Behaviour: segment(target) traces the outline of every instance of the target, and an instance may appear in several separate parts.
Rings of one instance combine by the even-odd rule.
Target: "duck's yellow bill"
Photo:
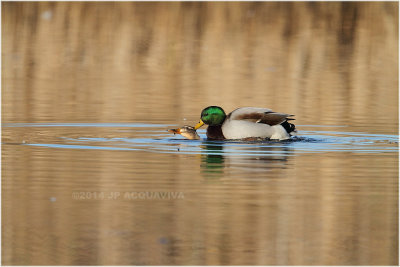
[[[196,130],[204,125],[204,122],[200,119],[199,123],[197,124],[196,125],[194,128]]]

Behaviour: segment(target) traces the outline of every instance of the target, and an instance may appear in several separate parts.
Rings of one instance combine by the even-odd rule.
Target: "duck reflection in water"
[[[282,141],[271,141],[264,138],[247,138],[243,140],[229,140],[221,141],[204,139],[200,147],[202,148],[201,169],[207,178],[220,178],[224,176],[224,172],[226,168],[244,171],[259,172],[264,172],[273,169],[285,169],[287,165],[288,156],[291,152],[290,144],[292,140]],[[188,126],[184,126],[177,129],[169,129],[168,131],[176,134],[180,134],[186,138],[192,140],[199,140],[200,138],[194,127]]]
[[[224,171],[225,163],[225,158],[223,152],[223,142],[204,141],[200,147],[202,148],[201,159],[201,169],[206,178],[219,178],[223,175]]]
[[[286,169],[290,160],[289,156],[292,152],[292,150],[289,143],[282,144],[282,143],[267,141],[262,142],[258,141],[251,142],[239,141],[234,142],[230,141],[204,141],[200,147],[202,148],[201,167],[202,171],[206,178],[221,178],[228,174],[226,172],[229,168],[229,174],[246,173],[246,177],[242,177],[245,179],[252,179],[247,174],[258,172],[258,173],[269,172],[273,170],[277,172],[277,177],[279,177],[278,170]]]

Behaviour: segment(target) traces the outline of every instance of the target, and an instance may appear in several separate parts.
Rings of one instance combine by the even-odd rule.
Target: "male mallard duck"
[[[168,131],[173,133],[176,134],[180,134],[186,138],[192,140],[196,140],[200,139],[200,136],[199,136],[194,128],[195,127],[185,125],[185,126],[182,127],[177,129],[169,129]]]
[[[205,124],[209,125],[207,129],[207,138],[213,140],[235,139],[254,138],[265,138],[282,140],[289,139],[292,134],[296,131],[295,125],[288,122],[288,120],[294,120],[290,114],[278,113],[266,108],[246,107],[239,108],[226,115],[223,109],[217,106],[210,106],[202,110],[200,121],[194,128],[196,130]]]

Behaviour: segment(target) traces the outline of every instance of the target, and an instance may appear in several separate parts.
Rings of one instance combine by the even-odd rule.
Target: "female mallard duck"
[[[294,120],[290,114],[278,113],[266,108],[247,107],[239,108],[226,115],[223,109],[217,106],[210,106],[202,110],[200,121],[194,128],[196,130],[205,124],[208,124],[207,133],[208,139],[215,140],[254,138],[265,138],[282,140],[289,139],[291,135],[296,132],[295,125],[288,122],[290,120]]]
[[[192,140],[196,140],[200,139],[200,136],[199,136],[194,128],[195,127],[184,125],[186,126],[180,127],[182,128],[173,129],[169,129],[168,131],[175,134],[179,134],[183,136],[188,139]]]

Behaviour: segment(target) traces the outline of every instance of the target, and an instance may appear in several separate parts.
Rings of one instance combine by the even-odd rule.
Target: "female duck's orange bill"
[[[177,129],[168,129],[169,132],[176,134],[180,134],[181,133],[181,129],[179,128]]]

